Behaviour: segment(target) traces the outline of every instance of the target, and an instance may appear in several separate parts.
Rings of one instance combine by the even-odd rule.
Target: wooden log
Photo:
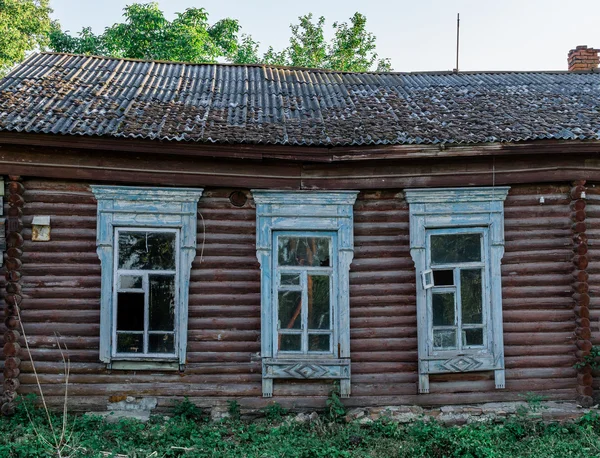
[[[18,342],[6,342],[3,348],[3,352],[5,356],[17,356],[20,354],[21,348]]]
[[[582,294],[576,293],[572,295],[573,300],[581,307],[589,307],[590,303],[590,298],[589,294],[586,293]]]
[[[5,361],[5,368],[15,369],[20,367],[21,362],[20,358],[16,357],[7,357]]]
[[[581,317],[576,320],[576,322],[577,326],[583,328],[589,328],[590,326],[590,322],[589,318],[585,317]]]
[[[6,379],[5,379],[3,384],[5,392],[6,391],[17,391],[20,385],[19,379],[15,378],[8,378]]]
[[[577,393],[583,396],[589,396],[589,397],[593,396],[593,388],[592,386],[584,385],[578,385],[577,388]]]
[[[4,376],[5,379],[14,378],[18,378],[20,373],[20,368],[12,369],[5,367],[3,372]]]
[[[593,377],[591,373],[579,373],[577,376],[577,381],[579,386],[592,386],[593,381]]]
[[[576,212],[582,211],[586,209],[586,201],[582,199],[579,199],[575,200],[570,203],[570,207],[571,211]]]
[[[11,416],[15,413],[16,409],[16,406],[14,402],[7,402],[3,403],[0,409],[2,415],[7,416]]]
[[[22,261],[18,258],[8,257],[5,261],[5,265],[7,270],[10,271],[17,271],[21,268],[22,264]]]
[[[7,270],[5,274],[5,280],[15,282],[20,280],[21,276],[21,272],[17,270]]]
[[[5,288],[7,293],[12,294],[20,294],[21,292],[21,286],[19,283],[13,282],[8,282]]]
[[[19,327],[19,323],[18,318],[14,316],[12,316],[5,318],[5,322],[4,320],[5,326],[9,329],[16,329]]]
[[[577,340],[576,345],[580,351],[589,353],[594,345],[588,340],[584,340],[580,339],[581,340]]]
[[[7,330],[4,334],[4,341],[13,343],[18,341],[20,337],[20,332],[17,330]]]
[[[24,243],[24,240],[22,235],[17,232],[10,232],[7,237],[7,246],[10,247],[22,247]]]
[[[12,194],[23,195],[25,191],[25,188],[23,184],[18,181],[12,180],[7,183],[7,190],[9,194]]]
[[[572,261],[575,267],[579,270],[584,270],[588,267],[589,261],[586,255],[577,255],[575,256],[574,256]]]

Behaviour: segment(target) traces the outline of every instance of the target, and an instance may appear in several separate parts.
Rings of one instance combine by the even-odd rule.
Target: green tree
[[[375,36],[366,30],[366,17],[358,12],[348,22],[333,23],[334,37],[329,43],[324,37],[325,17],[314,20],[312,13],[299,17],[299,23],[290,25],[291,32],[289,46],[279,52],[271,46],[261,57],[258,44],[250,35],[240,35],[241,27],[237,19],[225,18],[211,25],[208,20],[208,13],[202,8],[190,8],[179,14],[171,21],[167,20],[156,3],[128,5],[124,10],[124,21],[106,28],[103,34],[94,35],[90,28],[85,28],[75,36],[61,30],[57,22],[53,23],[49,37],[51,49],[58,52],[104,55],[116,57],[193,62],[215,62],[224,60],[235,63],[297,66],[347,71],[391,70],[389,59],[377,59]]]
[[[49,7],[49,0],[0,0],[0,76],[6,73],[10,67],[24,59],[27,52],[38,47],[42,47],[46,44],[51,25],[49,15],[52,11]]]
[[[299,17],[299,23],[290,25],[292,33],[289,47],[278,53],[271,48],[264,57],[263,62],[268,63],[295,66],[330,69],[341,71],[391,71],[390,59],[378,59],[378,55],[375,51],[376,47],[376,37],[366,29],[366,17],[357,12],[350,19],[350,23],[338,22],[333,23],[334,37],[329,43],[325,40],[324,35],[325,17],[321,17],[314,23],[312,14]]]
[[[174,61],[199,62],[216,62],[219,57],[233,59],[239,52],[238,34],[241,28],[237,20],[227,18],[210,25],[208,21],[208,13],[202,8],[189,8],[182,13],[178,13],[173,21],[168,21],[156,3],[128,5],[124,10],[125,21],[106,28],[102,35],[94,35],[89,28],[85,28],[75,36],[61,30],[56,22],[50,35],[50,48],[58,52],[106,55],[117,57]]]

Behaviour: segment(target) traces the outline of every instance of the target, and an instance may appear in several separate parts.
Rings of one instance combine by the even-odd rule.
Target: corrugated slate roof
[[[212,142],[326,146],[394,144],[478,143],[549,139],[600,139],[600,73],[535,72],[427,73],[349,73],[252,65],[191,64],[141,61],[49,53],[33,55],[0,82],[0,131],[26,132]]]

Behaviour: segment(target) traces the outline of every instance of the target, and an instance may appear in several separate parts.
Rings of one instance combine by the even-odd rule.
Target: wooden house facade
[[[521,400],[524,392],[590,405],[599,387],[589,366],[575,367],[599,340],[600,230],[600,74],[594,71],[497,73],[358,74],[259,66],[199,65],[135,61],[49,53],[34,55],[0,82],[0,174],[3,178],[6,239],[4,278],[3,412],[10,413],[16,395],[37,391],[30,355],[48,401],[60,404],[64,390],[64,372],[58,340],[70,357],[69,404],[74,410],[105,410],[107,403],[129,396],[157,398],[159,410],[186,396],[199,406],[212,407],[236,399],[243,408],[260,408],[274,401],[298,409],[320,408],[336,382],[347,406],[417,405],[432,406]]]

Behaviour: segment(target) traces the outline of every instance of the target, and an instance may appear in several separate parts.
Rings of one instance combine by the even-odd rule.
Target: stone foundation
[[[427,409],[417,406],[393,406],[370,408],[355,408],[348,411],[346,417],[346,422],[357,421],[364,424],[381,419],[388,419],[395,422],[406,423],[419,420],[423,421],[436,420],[447,425],[459,425],[476,422],[499,422],[511,417],[521,417],[546,421],[563,421],[574,420],[595,409],[586,409],[574,403],[544,402],[537,403],[517,402],[508,402],[504,403],[490,403],[475,405],[448,406]]]

